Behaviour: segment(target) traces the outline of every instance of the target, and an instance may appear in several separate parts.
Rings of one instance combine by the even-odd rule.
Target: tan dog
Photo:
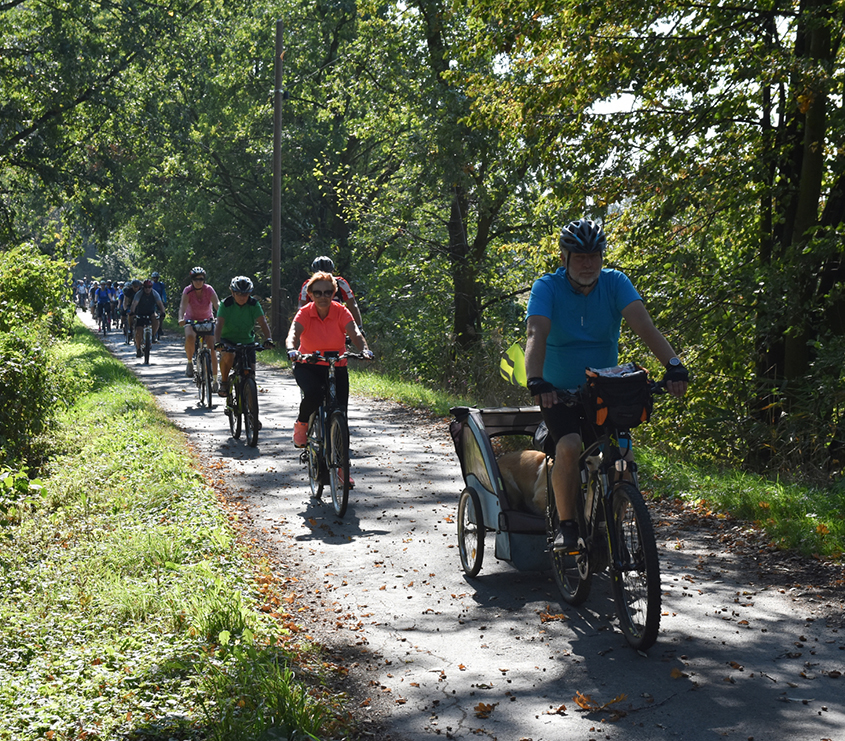
[[[527,450],[519,452],[512,452],[504,454],[497,459],[499,469],[511,502],[515,509],[540,515],[544,514],[547,504],[548,492],[545,462],[545,456],[541,451]]]

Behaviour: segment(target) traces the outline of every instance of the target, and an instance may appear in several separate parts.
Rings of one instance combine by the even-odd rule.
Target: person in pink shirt
[[[290,327],[286,344],[288,354],[293,362],[294,377],[301,389],[303,395],[294,429],[294,446],[303,448],[307,443],[307,425],[311,414],[317,410],[323,400],[323,388],[328,379],[328,363],[323,361],[315,364],[299,362],[300,356],[317,352],[344,352],[346,348],[345,342],[348,335],[355,346],[370,359],[372,354],[353,316],[345,306],[332,300],[338,288],[335,278],[329,272],[315,272],[307,283],[307,293],[310,301],[298,311]],[[348,372],[345,359],[335,367],[337,399],[342,409],[346,410],[348,404],[349,388]]]
[[[210,322],[213,334],[213,321],[219,305],[219,299],[213,288],[205,283],[206,274],[202,267],[194,267],[190,272],[190,283],[182,292],[178,315],[179,324],[185,328],[185,350],[187,358],[185,377],[193,377],[193,366],[192,361],[195,348],[197,334],[193,326],[185,322],[191,321]],[[211,354],[212,370],[214,377],[213,389],[215,393],[218,387],[217,376],[217,355],[213,350]]]

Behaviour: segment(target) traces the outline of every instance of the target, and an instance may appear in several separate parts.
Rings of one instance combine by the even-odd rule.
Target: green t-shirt
[[[250,297],[245,305],[239,306],[231,295],[220,303],[218,310],[217,317],[225,321],[221,333],[221,338],[236,344],[247,344],[255,341],[254,327],[258,318],[264,316],[264,311],[256,298]]]

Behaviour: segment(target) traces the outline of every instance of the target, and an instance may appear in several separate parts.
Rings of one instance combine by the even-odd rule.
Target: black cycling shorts
[[[569,406],[563,403],[558,403],[550,407],[541,407],[541,413],[555,444],[562,438],[570,434],[580,434],[584,440],[585,444],[591,444],[596,438],[592,426],[585,424],[585,416],[582,405]]]

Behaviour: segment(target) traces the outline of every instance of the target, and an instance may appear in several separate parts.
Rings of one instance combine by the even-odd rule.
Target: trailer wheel
[[[467,576],[474,577],[479,573],[482,565],[484,549],[484,541],[486,532],[480,500],[476,492],[468,488],[462,492],[459,502],[457,524],[459,549],[462,567]]]

